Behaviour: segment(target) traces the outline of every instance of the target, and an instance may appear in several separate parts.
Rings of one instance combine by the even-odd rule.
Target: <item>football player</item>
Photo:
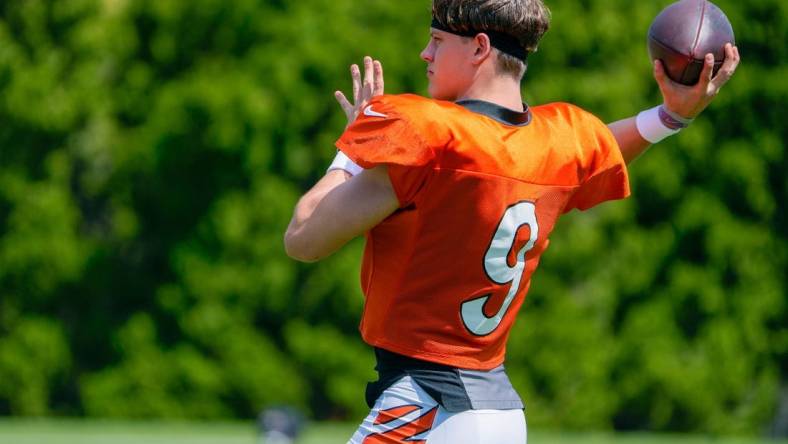
[[[412,95],[383,95],[383,66],[365,57],[363,80],[359,67],[352,66],[353,103],[338,91],[335,96],[348,116],[349,125],[336,144],[340,151],[326,175],[299,200],[284,240],[289,256],[307,262],[324,258],[358,235],[367,235],[361,278],[366,301],[360,328],[363,339],[375,349],[379,379],[367,386],[366,399],[372,411],[349,442],[356,444],[393,443],[502,444],[527,442],[524,408],[503,367],[506,340],[557,218],[572,209],[584,210],[605,201],[629,196],[627,165],[653,143],[679,131],[703,110],[735,71],[740,58],[736,46],[725,46],[726,60],[716,76],[712,76],[713,58],[709,53],[698,85],[687,87],[670,81],[658,61],[653,72],[665,102],[636,116],[607,125],[574,105],[558,103],[530,107],[521,100],[521,84],[528,58],[549,26],[549,13],[541,0],[433,0],[430,38],[420,57],[426,62],[430,99]]]

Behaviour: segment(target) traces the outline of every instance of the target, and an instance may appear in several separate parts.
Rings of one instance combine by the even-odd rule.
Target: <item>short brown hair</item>
[[[494,31],[510,35],[518,40],[528,53],[536,52],[539,40],[549,28],[550,12],[541,0],[432,0],[432,14],[434,19],[443,26],[454,31],[463,32],[471,30],[486,31]],[[513,56],[498,51],[498,62],[497,67],[499,72],[510,74],[519,79],[526,73],[526,63]]]

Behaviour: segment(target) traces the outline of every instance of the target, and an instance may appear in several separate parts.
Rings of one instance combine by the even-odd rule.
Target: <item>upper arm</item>
[[[580,141],[583,147],[582,176],[578,185],[564,208],[565,213],[575,208],[585,210],[605,201],[626,198],[630,194],[628,175],[623,149],[620,145],[620,135],[591,114],[584,113],[582,122],[584,129]]]

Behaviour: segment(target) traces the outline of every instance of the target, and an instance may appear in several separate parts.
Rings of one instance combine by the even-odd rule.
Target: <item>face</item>
[[[429,94],[433,99],[454,101],[463,94],[470,85],[473,79],[473,72],[471,60],[475,47],[470,44],[470,40],[450,33],[431,28],[429,41],[426,47],[421,53],[421,57],[427,64],[427,74],[429,82]]]

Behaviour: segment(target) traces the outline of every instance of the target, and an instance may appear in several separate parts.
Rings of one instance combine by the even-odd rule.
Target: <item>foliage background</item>
[[[388,92],[425,92],[424,66],[417,56],[427,39],[428,1],[356,0],[191,0],[5,0],[0,3],[0,415],[31,416],[53,415],[138,418],[249,418],[264,406],[289,403],[317,418],[359,420],[366,412],[362,388],[374,376],[372,356],[355,331],[363,302],[357,283],[361,241],[316,266],[296,264],[284,255],[281,238],[297,197],[322,174],[345,122],[331,92],[349,87],[347,66],[369,53],[384,61]],[[744,64],[716,101],[687,131],[655,147],[631,168],[634,197],[584,213],[572,213],[560,222],[511,337],[507,367],[528,405],[529,424],[574,429],[638,429],[763,434],[783,428],[788,411],[788,244],[785,104],[788,100],[788,3],[782,0],[717,1],[734,25]],[[549,0],[554,25],[531,60],[524,91],[530,104],[570,100],[612,122],[660,101],[645,49],[645,33],[652,18],[669,2],[633,2],[626,0]]]

